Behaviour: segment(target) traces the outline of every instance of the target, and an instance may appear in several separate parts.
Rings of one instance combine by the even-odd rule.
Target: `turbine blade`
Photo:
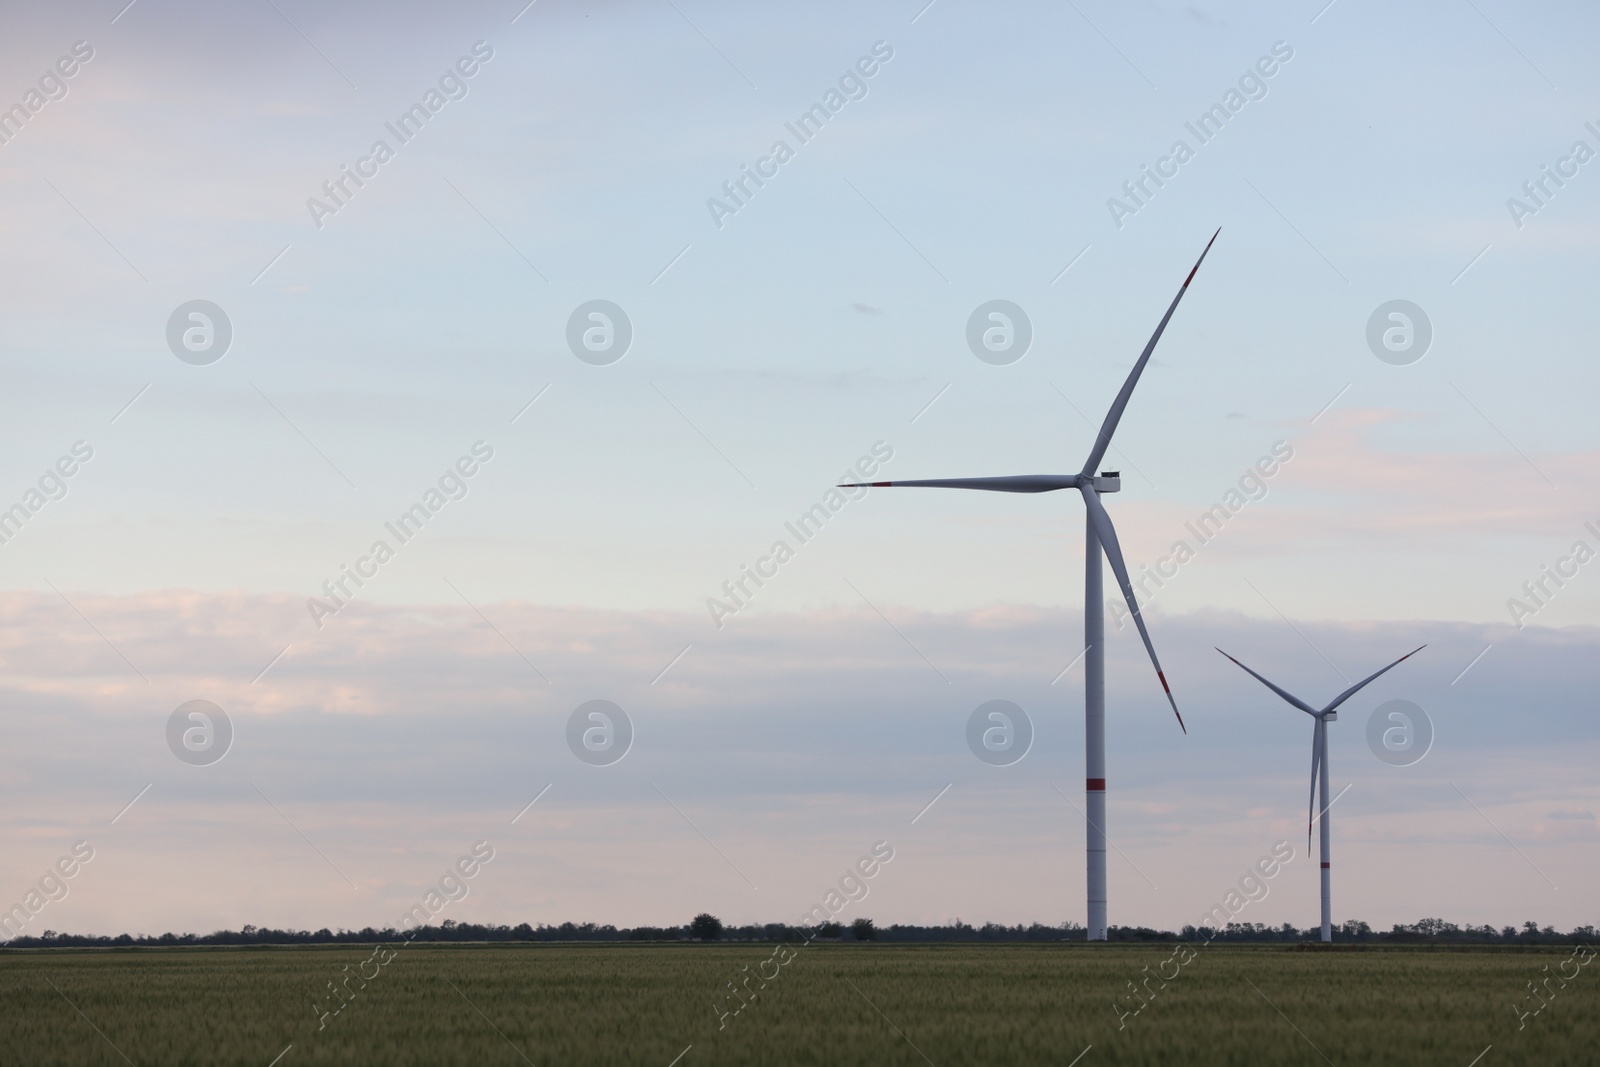
[[[1080,488],[1099,541],[1123,594],[1166,696],[1183,732],[1187,732],[1165,677],[1152,642],[1141,615],[1116,534],[1110,518],[1092,486],[1086,485]]]
[[[967,489],[1017,493],[1038,493],[1078,487],[1082,480],[1080,475],[1030,475],[1024,476],[908,480],[861,483],[846,483],[836,487],[922,487]]]
[[[1315,813],[1315,798],[1322,753],[1323,741],[1325,737],[1325,722],[1319,717],[1316,721],[1313,740],[1313,759],[1311,775],[1311,785],[1310,798],[1308,804],[1308,827],[1307,854],[1310,855],[1310,846],[1312,829]]]
[[[1427,646],[1424,645],[1403,656],[1356,684],[1347,689],[1323,710],[1324,712],[1333,711],[1354,694],[1374,680]]]
[[[1314,716],[1318,714],[1313,709],[1302,701],[1270,681],[1221,649],[1215,649],[1270,689],[1290,704],[1303,711]]]
[[[1082,470],[1083,476],[1091,476],[1097,471],[1134,389],[1151,354],[1204,258],[1220,232],[1220,228],[1213,235],[1152,335],[1108,412],[1091,452]]]

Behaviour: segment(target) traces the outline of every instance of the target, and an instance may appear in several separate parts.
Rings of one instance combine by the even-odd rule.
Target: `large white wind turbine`
[[[1109,410],[1090,453],[1079,474],[911,480],[852,484],[840,487],[924,487],[968,489],[1017,493],[1037,493],[1077,488],[1086,506],[1084,622],[1085,662],[1087,936],[1091,940],[1107,939],[1105,712],[1104,667],[1104,603],[1101,562],[1102,551],[1108,559],[1161,684],[1181,727],[1186,731],[1143,620],[1112,522],[1098,496],[1121,490],[1118,472],[1096,473],[1134,389],[1160,337],[1220,230],[1211,238],[1149,340]]]
[[[1319,711],[1314,709],[1220,649],[1218,651],[1293,706],[1312,716],[1315,721],[1313,737],[1313,755],[1308,813],[1308,853],[1310,845],[1311,824],[1317,819],[1316,799],[1319,783],[1322,799],[1320,819],[1321,941],[1332,942],[1330,881],[1331,877],[1330,861],[1329,774],[1326,724],[1337,720],[1337,708],[1368,684],[1422,649],[1425,645],[1403,656],[1346,690]]]

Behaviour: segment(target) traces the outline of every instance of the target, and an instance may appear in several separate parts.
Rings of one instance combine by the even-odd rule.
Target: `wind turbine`
[[[1187,733],[1140,612],[1112,521],[1098,496],[1120,491],[1120,472],[1096,472],[1141,375],[1157,343],[1219,232],[1220,227],[1206,246],[1144,348],[1108,412],[1091,451],[1080,472],[1072,474],[912,480],[846,484],[842,487],[916,487],[953,488],[1016,493],[1038,493],[1077,488],[1086,506],[1084,622],[1085,702],[1087,936],[1090,941],[1107,939],[1105,712],[1104,665],[1104,600],[1101,561],[1102,551],[1109,562],[1163,689],[1183,732]]]
[[[1337,720],[1337,708],[1361,689],[1426,646],[1424,645],[1403,656],[1346,690],[1319,712],[1220,649],[1218,651],[1293,706],[1312,716],[1315,721],[1312,746],[1313,752],[1308,820],[1308,853],[1310,846],[1311,823],[1316,821],[1316,799],[1319,783],[1322,797],[1320,836],[1321,924],[1321,941],[1331,942],[1330,849],[1329,800],[1329,772],[1326,724]]]

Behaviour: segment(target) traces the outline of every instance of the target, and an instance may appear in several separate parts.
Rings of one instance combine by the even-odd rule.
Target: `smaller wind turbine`
[[[1316,821],[1316,797],[1320,778],[1322,801],[1320,817],[1321,942],[1332,941],[1330,879],[1329,774],[1326,724],[1337,720],[1337,708],[1364,687],[1426,646],[1426,644],[1400,658],[1347,689],[1321,710],[1316,710],[1220,649],[1218,651],[1293,706],[1312,716],[1315,721],[1313,737],[1313,754],[1308,821],[1308,853],[1310,848],[1311,824]]]

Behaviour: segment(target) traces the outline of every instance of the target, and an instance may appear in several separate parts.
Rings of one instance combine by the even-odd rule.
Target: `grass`
[[[289,1045],[278,1067],[313,1064],[486,1065],[640,1064],[683,1067],[714,1065],[1069,1064],[1090,1045],[1079,1067],[1115,1064],[1438,1064],[1466,1067],[1491,1044],[1479,1067],[1526,1063],[1549,1067],[1600,1062],[1600,966],[1587,967],[1520,1031],[1512,1005],[1522,1003],[1529,982],[1555,973],[1570,950],[1380,948],[1344,952],[1220,945],[1204,947],[1140,1013],[1119,1021],[1111,1001],[1121,992],[1124,1010],[1137,1006],[1125,983],[1157,972],[1173,945],[811,945],[789,961],[744,1010],[721,1019],[713,1005],[735,980],[776,969],[770,944],[720,945],[411,945],[403,948],[353,1000],[321,1027],[312,1001],[328,999],[327,985],[371,956],[371,947],[8,951],[0,954],[0,1000],[6,1016],[0,1059],[29,1064],[233,1064],[266,1067]]]

